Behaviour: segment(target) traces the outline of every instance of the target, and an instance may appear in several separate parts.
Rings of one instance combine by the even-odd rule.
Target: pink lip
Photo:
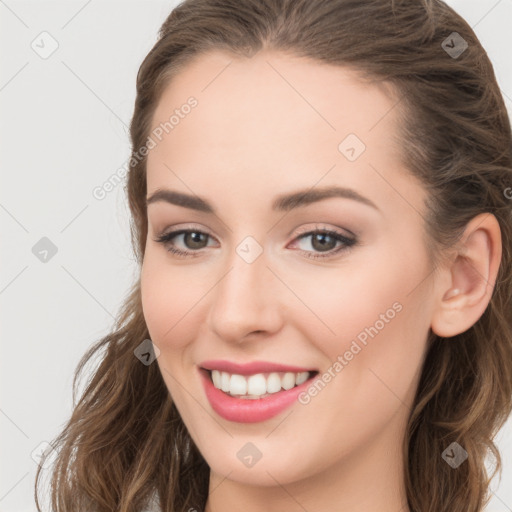
[[[259,399],[245,399],[234,397],[216,388],[210,378],[209,372],[206,369],[198,368],[206,396],[212,408],[218,415],[227,420],[242,423],[250,423],[261,422],[276,416],[294,403],[297,399],[299,394],[304,391],[311,384],[313,377],[311,377],[306,381],[300,385],[288,390],[282,390]],[[280,365],[272,365],[273,369]]]
[[[295,366],[284,365],[270,362],[258,361],[242,364],[232,362],[223,360],[209,360],[201,363],[198,365],[201,367],[208,370],[215,370],[227,372],[233,374],[246,375],[250,375],[258,373],[283,372],[290,372],[297,373],[307,371],[316,371],[315,369],[307,368],[303,368]]]

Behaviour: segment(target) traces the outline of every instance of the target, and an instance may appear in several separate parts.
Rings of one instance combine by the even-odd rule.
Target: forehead
[[[375,133],[376,139],[389,132],[389,125],[394,116],[390,112],[395,102],[391,88],[382,82],[368,83],[353,68],[331,65],[313,60],[277,52],[261,52],[250,58],[242,58],[216,51],[197,56],[175,75],[163,93],[153,117],[153,127],[168,119],[174,108],[178,108],[191,96],[197,98],[200,108],[194,109],[194,117],[202,122],[194,124],[194,132],[203,127],[202,136],[212,135],[211,126],[228,130],[236,122],[245,129],[257,129],[260,137],[267,136],[270,140],[280,128],[286,127],[289,134],[296,140],[302,134],[307,138],[313,134],[306,134],[302,124],[324,136],[333,135],[338,138],[348,131],[363,133],[381,126]],[[261,123],[267,123],[266,129],[260,133]],[[173,132],[184,132],[185,128]],[[247,140],[245,136],[240,135],[241,139]]]
[[[188,186],[204,195],[206,182],[209,190],[228,191],[226,183],[236,188],[264,192],[268,187],[287,190],[310,186],[322,179],[322,185],[336,184],[381,187],[386,176],[400,171],[400,146],[397,137],[397,99],[385,84],[367,83],[355,70],[276,52],[261,52],[250,58],[240,58],[221,52],[212,52],[196,57],[175,76],[164,91],[152,119],[152,131],[168,124],[148,156],[148,191],[171,184],[184,189],[177,176],[186,177]],[[359,157],[351,161],[344,152],[346,147],[354,145]],[[196,107],[180,110],[192,96],[197,102]],[[174,113],[174,123],[169,129],[169,119]]]

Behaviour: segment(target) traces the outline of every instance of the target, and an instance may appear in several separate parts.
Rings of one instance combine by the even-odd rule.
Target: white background
[[[130,244],[129,217],[122,184],[117,186],[103,201],[93,198],[92,191],[125,164],[129,155],[128,127],[134,103],[136,74],[141,61],[156,41],[158,29],[176,3],[168,1],[64,1],[60,2],[0,0],[1,73],[0,77],[2,178],[0,193],[0,220],[2,231],[2,258],[0,268],[0,306],[2,331],[0,431],[1,435],[0,512],[36,511],[32,496],[36,465],[30,455],[42,441],[51,441],[70,416],[72,377],[76,364],[88,347],[111,329],[118,309],[135,275],[136,267]],[[475,30],[492,61],[510,113],[512,109],[512,30],[512,0],[451,0],[447,3],[456,9]],[[512,511],[512,473],[512,418],[498,436],[498,444],[503,455],[504,469],[501,486],[496,479],[492,486],[494,493],[488,512]],[[58,42],[58,49],[47,59],[40,58],[31,47],[31,42],[45,30]],[[58,253],[45,264],[35,257],[31,248],[45,235],[58,247]]]

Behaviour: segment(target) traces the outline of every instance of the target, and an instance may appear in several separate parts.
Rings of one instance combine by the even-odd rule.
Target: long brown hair
[[[437,261],[458,239],[467,223],[482,211],[495,215],[501,227],[502,258],[491,300],[483,315],[470,329],[446,341],[429,331],[429,347],[404,439],[405,480],[408,505],[412,512],[480,512],[489,498],[489,481],[501,467],[500,455],[492,439],[512,412],[512,201],[506,192],[512,185],[512,138],[509,118],[489,59],[470,26],[441,0],[186,0],[173,10],[160,28],[159,39],[141,64],[137,77],[137,93],[131,128],[132,159],[126,189],[132,216],[132,242],[138,265],[142,264],[147,233],[146,198],[146,161],[138,151],[147,143],[152,117],[163,90],[190,59],[210,50],[224,50],[236,57],[251,57],[260,50],[269,49],[354,68],[370,81],[389,84],[396,100],[396,112],[401,116],[400,131],[402,158],[410,172],[421,180],[429,194],[425,231],[431,241],[432,258]],[[209,468],[189,435],[171,399],[156,363],[145,367],[134,355],[134,350],[149,335],[142,312],[140,282],[136,280],[120,312],[114,331],[96,343],[82,358],[76,370],[73,386],[74,412],[53,445],[58,453],[51,479],[51,501],[54,512],[86,511],[90,512],[141,511],[155,495],[163,512],[203,511],[208,494]],[[454,441],[467,451],[468,460],[454,471],[440,455]],[[79,399],[75,401],[77,380],[94,355],[100,359]],[[468,46],[460,55],[450,54],[454,38]],[[494,456],[494,469],[490,477],[483,463],[488,455]],[[36,476],[36,504],[38,491],[40,467]]]

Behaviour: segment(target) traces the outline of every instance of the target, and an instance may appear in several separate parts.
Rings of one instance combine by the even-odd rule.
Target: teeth
[[[249,377],[248,381],[247,392],[250,395],[261,395],[267,393],[266,384],[266,380],[263,374],[257,374]],[[245,394],[243,393],[236,393],[239,394]]]
[[[221,387],[220,389],[225,392],[229,392],[230,388],[230,375],[224,372],[222,372],[220,376],[221,378]]]
[[[274,393],[280,391],[282,386],[281,379],[278,373],[271,373],[267,379],[266,380],[266,389],[267,393]]]
[[[215,387],[218,389],[222,389],[222,383],[221,385],[222,379],[219,371],[214,370],[214,371],[211,372],[212,379]]]
[[[288,372],[287,374],[286,372],[282,380],[282,387],[286,390],[293,388],[295,385],[296,375],[293,373]]]
[[[233,374],[230,378],[230,387],[229,392],[233,394],[239,395],[243,395],[247,394],[247,379],[240,375]]]
[[[302,372],[296,376],[296,385],[299,385],[306,381],[309,375],[309,372]]]
[[[248,399],[256,399],[266,395],[278,392],[282,389],[288,390],[305,382],[310,377],[310,372],[301,372],[297,373],[287,372],[273,372],[269,374],[256,374],[246,377],[246,376],[213,370],[211,373],[213,383],[216,388],[232,395],[236,395]]]

